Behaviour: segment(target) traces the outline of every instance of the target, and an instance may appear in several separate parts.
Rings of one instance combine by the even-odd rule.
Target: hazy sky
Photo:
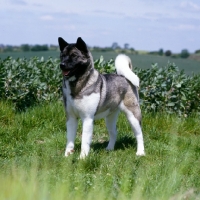
[[[5,44],[18,45],[27,43],[30,44],[57,44],[57,39],[60,35],[70,43],[76,42],[77,37],[81,37],[89,46],[111,46],[113,42],[117,42],[120,46],[124,46],[124,43],[128,43],[129,45],[137,50],[158,50],[161,48],[174,52],[179,52],[183,49],[188,49],[191,53],[200,48],[200,0],[185,1],[183,0],[102,0],[100,1],[94,0],[7,0],[0,0],[0,44]]]

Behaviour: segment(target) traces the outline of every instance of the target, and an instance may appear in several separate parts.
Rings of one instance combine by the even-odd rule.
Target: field
[[[180,68],[180,70],[184,69],[185,73],[190,75],[193,73],[200,73],[200,62],[195,60],[188,59],[174,58],[164,56],[146,55],[140,55],[128,54],[131,58],[134,67],[136,67],[144,69],[150,68],[153,63],[158,63],[158,66],[160,67],[167,66],[165,65],[169,62],[174,63]],[[43,56],[46,60],[50,57],[55,58],[59,58],[59,52],[57,51],[43,51],[41,52],[8,52],[0,53],[0,58],[4,59],[10,56],[16,59],[24,57],[25,58],[30,58],[34,56],[41,57]],[[103,56],[106,61],[110,60],[111,58],[114,59],[117,55],[117,53],[113,52],[97,52],[93,51],[92,53],[94,60],[99,59],[101,55]]]
[[[81,127],[80,122],[78,128],[75,153],[68,158],[64,158],[64,150],[66,142],[65,135],[65,117],[62,102],[58,101],[28,109],[26,112],[18,113],[14,112],[10,103],[0,102],[0,133],[1,137],[0,146],[0,150],[1,154],[0,159],[0,182],[1,188],[0,199],[30,200],[37,199],[95,199],[119,199],[158,200],[196,199],[200,199],[200,134],[199,132],[200,128],[199,117],[194,115],[187,118],[181,118],[174,115],[160,114],[143,114],[143,128],[146,152],[146,157],[136,157],[136,142],[129,125],[123,114],[120,115],[117,126],[118,130],[118,138],[115,150],[111,152],[104,151],[109,137],[106,131],[104,120],[95,121],[93,141],[90,156],[84,160],[79,160],[80,147]]]
[[[120,114],[117,125],[118,137],[114,151],[107,152],[105,148],[109,140],[104,120],[99,120],[94,123],[94,135],[90,155],[84,160],[79,160],[81,144],[81,135],[82,125],[79,121],[75,153],[66,159],[64,153],[66,142],[65,112],[62,104],[60,87],[62,78],[58,60],[48,59],[48,57],[58,58],[59,52],[37,52],[37,54],[26,53],[0,54],[0,56],[26,57],[32,59],[7,59],[0,62],[0,170],[0,199],[19,200],[67,199],[126,200],[130,199],[145,200],[200,200],[200,105],[200,75],[192,75],[193,69],[196,74],[200,73],[199,62],[187,59],[170,59],[172,63],[168,63],[167,57],[144,55],[130,55],[135,66],[140,67],[134,70],[141,79],[140,91],[141,105],[143,115],[142,128],[144,136],[146,157],[136,157],[136,140],[124,115]],[[97,53],[93,53],[96,68],[101,71],[110,73],[114,71],[114,62],[104,62],[100,55],[103,54],[105,60],[116,57],[115,53]],[[186,68],[185,72],[191,76],[189,76],[179,70],[176,65],[180,66],[180,69]],[[161,68],[156,65],[151,66],[155,61]],[[42,54],[46,60],[40,59]],[[39,56],[39,58],[32,58],[32,56]]]
[[[59,51],[37,51],[33,52],[32,51],[28,52],[4,52],[0,53],[0,58],[4,59],[8,57],[9,56],[13,57],[14,59],[21,58],[31,58],[35,56],[38,57],[45,57],[43,58],[48,59],[48,57],[57,58],[59,58]]]

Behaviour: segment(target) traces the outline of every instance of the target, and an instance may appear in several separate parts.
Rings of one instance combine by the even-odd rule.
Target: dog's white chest
[[[66,96],[67,106],[67,110],[68,114],[71,114],[76,116],[77,117],[85,118],[86,117],[90,117],[94,116],[95,113],[97,109],[100,99],[100,94],[98,93],[93,93],[89,95],[83,96],[84,97],[80,99],[72,98],[71,94],[70,94],[71,92],[69,87],[67,87],[64,91]]]
[[[100,99],[100,95],[97,93],[92,93],[92,94],[87,96],[83,96],[83,98],[81,99],[75,99],[73,102],[73,109],[77,110],[80,113],[80,117],[86,117],[93,116],[95,113]]]

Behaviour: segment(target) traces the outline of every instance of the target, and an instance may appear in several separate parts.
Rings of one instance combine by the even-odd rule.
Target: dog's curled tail
[[[139,87],[139,79],[137,75],[132,71],[132,66],[131,59],[127,56],[123,54],[119,54],[116,58],[115,61],[115,65],[116,71],[118,75],[122,75],[123,76],[127,79],[134,85],[137,87]]]

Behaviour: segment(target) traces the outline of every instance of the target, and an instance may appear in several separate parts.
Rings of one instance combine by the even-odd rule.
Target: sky
[[[117,42],[119,46],[123,47],[125,43],[136,50],[156,51],[162,48],[165,51],[170,50],[174,53],[182,52],[181,50],[186,49],[191,53],[200,48],[200,0],[193,0],[189,1],[185,0],[102,0],[100,1],[94,0],[7,0],[0,0],[0,44],[8,45],[35,44],[52,44],[57,45],[57,41],[58,37],[63,37],[69,43],[75,43],[78,37],[82,37],[88,46],[111,47],[114,42]]]

